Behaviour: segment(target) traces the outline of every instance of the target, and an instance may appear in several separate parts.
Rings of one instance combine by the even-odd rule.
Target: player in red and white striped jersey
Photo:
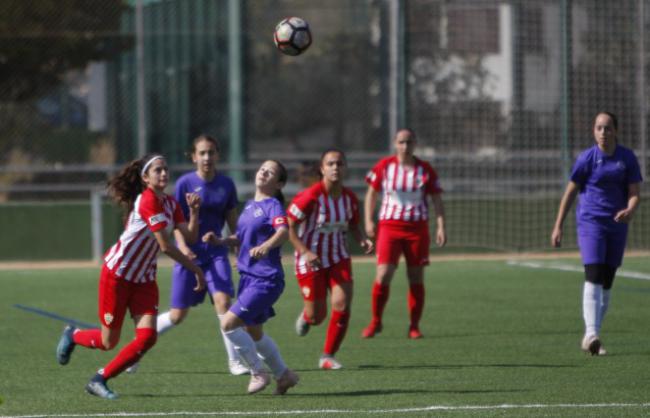
[[[152,155],[130,163],[109,182],[109,189],[115,200],[128,211],[125,228],[118,241],[105,255],[99,285],[99,315],[102,329],[79,330],[70,326],[66,327],[57,347],[57,357],[60,364],[66,365],[74,348],[78,344],[92,349],[111,350],[119,341],[123,321],[128,309],[135,323],[135,339],[127,345],[103,368],[99,370],[85,388],[89,393],[108,399],[113,399],[117,397],[106,385],[107,380],[116,376],[136,361],[156,343],[156,321],[158,305],[158,288],[156,283],[157,255],[160,250],[195,273],[197,284],[195,290],[200,292],[205,286],[203,272],[173,245],[170,238],[171,232],[176,228],[189,243],[198,240],[198,213],[200,200],[197,194],[188,194],[186,198],[190,211],[190,220],[187,224],[177,201],[163,192],[169,181],[167,164],[161,155]]]
[[[409,129],[402,129],[395,135],[394,144],[396,153],[379,161],[367,174],[366,181],[369,186],[365,197],[364,208],[366,234],[371,238],[376,238],[377,254],[377,269],[372,291],[372,320],[362,333],[362,337],[370,338],[382,330],[382,315],[389,296],[389,287],[401,254],[405,255],[409,282],[408,303],[410,322],[408,336],[413,339],[423,337],[418,328],[424,305],[424,266],[429,265],[429,247],[430,241],[428,225],[429,211],[428,197],[433,203],[437,222],[436,242],[439,247],[446,245],[445,218],[444,207],[441,197],[442,192],[436,171],[426,162],[419,159],[413,155],[416,142],[415,133]],[[379,193],[383,194],[379,212],[379,228],[375,225],[374,216]]]
[[[301,192],[293,200],[288,208],[289,236],[295,248],[295,262],[296,274],[303,297],[304,307],[296,322],[296,332],[303,337],[311,325],[318,325],[327,317],[327,292],[331,293],[330,300],[332,311],[322,355],[319,361],[319,367],[323,369],[338,369],[343,366],[334,358],[346,333],[349,320],[352,291],[352,281],[350,255],[347,246],[347,235],[349,231],[366,253],[370,253],[374,246],[372,242],[364,237],[359,227],[359,209],[358,200],[351,190],[343,186],[343,180],[346,164],[344,152],[334,149],[323,152],[320,165],[322,180]]]

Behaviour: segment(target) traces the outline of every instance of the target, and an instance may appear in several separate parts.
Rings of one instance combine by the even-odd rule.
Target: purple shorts
[[[217,292],[221,292],[233,297],[234,293],[230,263],[228,257],[214,257],[207,262],[199,264],[204,273],[207,285],[206,289],[200,292],[196,292],[192,289],[196,286],[196,279],[193,273],[177,263],[173,266],[170,302],[170,308],[185,309],[203,302],[208,291],[211,296]]]
[[[592,223],[580,222],[578,229],[577,239],[584,265],[593,264],[605,264],[612,267],[617,268],[622,264],[623,257],[626,244],[627,232],[627,225],[623,224],[609,225],[605,226]]]
[[[274,303],[278,300],[284,289],[285,284],[283,276],[277,276],[270,278],[262,278],[244,273],[240,273],[240,277],[237,300],[229,309],[230,311],[243,320],[246,325],[257,325],[265,323],[270,318],[276,315],[272,307]]]

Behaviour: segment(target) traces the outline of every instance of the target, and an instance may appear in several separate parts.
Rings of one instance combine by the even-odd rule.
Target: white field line
[[[537,261],[514,260],[510,260],[505,263],[512,266],[516,266],[537,269],[555,270],[584,273],[583,267],[569,264]],[[650,274],[639,272],[620,269],[616,271],[616,276],[634,279],[645,280],[650,280]]]
[[[494,410],[541,409],[594,409],[617,408],[650,408],[650,403],[606,403],[584,404],[570,404],[512,404],[490,405],[459,405],[455,406],[437,405],[413,408],[380,409],[366,410],[340,409],[303,410],[257,411],[214,411],[210,412],[192,411],[158,412],[122,412],[82,414],[49,414],[0,416],[0,418],[34,418],[67,417],[111,417],[118,416],[122,417],[179,416],[255,416],[266,415],[271,416],[284,415],[345,414],[407,413],[413,413],[431,411]]]

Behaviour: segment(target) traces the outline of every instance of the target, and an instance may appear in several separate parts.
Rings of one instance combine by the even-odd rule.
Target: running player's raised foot
[[[302,310],[296,320],[295,327],[296,334],[299,336],[304,336],[308,333],[310,328],[310,324],[304,319],[304,314]]]
[[[73,335],[76,328],[71,325],[67,325],[64,329],[62,333],[57,346],[56,353],[57,361],[62,365],[66,365],[69,361],[72,353],[76,345],[73,339]]]

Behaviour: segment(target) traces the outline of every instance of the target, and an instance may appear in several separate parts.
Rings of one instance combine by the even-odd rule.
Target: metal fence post
[[[98,262],[100,261],[103,253],[103,227],[102,202],[103,188],[95,188],[90,191],[91,227],[92,255],[93,261]]]

